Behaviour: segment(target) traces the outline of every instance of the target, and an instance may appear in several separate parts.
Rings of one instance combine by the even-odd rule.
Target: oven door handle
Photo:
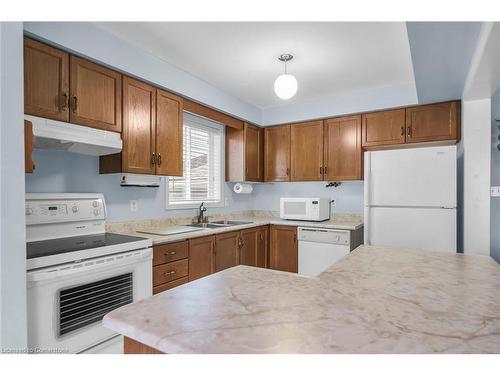
[[[96,258],[84,260],[78,262],[28,271],[27,276],[27,282],[32,283],[66,277],[85,272],[99,271],[108,268],[137,263],[152,259],[152,252],[151,247],[147,249],[144,249],[122,253]]]

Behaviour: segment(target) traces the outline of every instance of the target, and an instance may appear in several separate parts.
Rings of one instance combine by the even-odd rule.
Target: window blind
[[[169,177],[168,192],[168,205],[186,205],[204,202],[210,203],[220,202],[222,199],[222,178],[223,126],[219,124],[200,117],[185,113],[184,118],[183,151],[183,177]]]

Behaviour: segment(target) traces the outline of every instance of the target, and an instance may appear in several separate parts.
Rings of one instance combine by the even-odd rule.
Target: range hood
[[[27,115],[24,115],[25,119],[33,123],[33,131],[36,141],[35,148],[46,149],[62,150],[75,153],[98,156],[119,153],[122,149],[122,142],[120,133],[91,128],[54,120]]]

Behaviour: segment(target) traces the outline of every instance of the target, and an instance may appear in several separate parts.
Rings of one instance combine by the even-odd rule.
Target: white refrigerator
[[[448,252],[456,252],[457,242],[457,163],[456,146],[440,146],[407,149],[375,151],[365,152],[364,193],[364,234],[365,244],[395,246],[414,249]]]

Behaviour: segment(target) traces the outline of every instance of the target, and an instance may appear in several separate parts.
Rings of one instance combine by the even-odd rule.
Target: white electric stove
[[[152,240],[133,236],[105,233],[106,206],[103,194],[42,193],[26,195],[27,273],[28,299],[28,343],[31,353],[118,353],[123,351],[122,337],[102,326],[101,321],[105,314],[117,308],[150,296],[152,292]]]

